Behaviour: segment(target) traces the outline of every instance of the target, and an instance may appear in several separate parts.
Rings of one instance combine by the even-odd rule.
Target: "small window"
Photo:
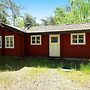
[[[51,43],[57,43],[58,41],[58,37],[51,37]]]
[[[73,41],[73,43],[77,43],[77,35],[73,35],[72,37]]]
[[[71,34],[71,45],[81,45],[85,44],[85,33],[79,33],[75,34]]]
[[[79,35],[79,43],[83,43],[84,41],[84,35]]]
[[[31,38],[31,45],[41,45],[41,35],[32,35]]]
[[[5,48],[14,48],[14,36],[5,36]]]
[[[0,48],[2,48],[2,37],[0,35]]]

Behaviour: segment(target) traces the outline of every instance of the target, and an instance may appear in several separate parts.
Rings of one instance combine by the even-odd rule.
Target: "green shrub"
[[[90,74],[90,63],[86,64],[88,65],[82,64],[80,66],[80,70],[83,72]]]

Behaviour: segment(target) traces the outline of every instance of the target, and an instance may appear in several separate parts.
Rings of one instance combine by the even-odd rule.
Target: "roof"
[[[52,32],[67,32],[80,31],[87,30],[85,31],[90,31],[90,23],[85,23],[83,24],[74,24],[62,25],[54,26],[56,25],[42,26],[38,26],[32,27],[28,30],[26,30],[26,33],[39,33]]]
[[[14,31],[19,33],[23,33],[24,31],[21,29],[14,26],[2,23],[1,24],[2,27],[6,27],[10,29],[8,30]]]
[[[90,32],[90,23],[85,23],[81,24],[74,24],[60,25],[56,25],[42,26],[37,26],[31,27],[31,28],[27,30],[25,29],[21,29],[11,25],[3,24],[2,25],[7,27],[10,28],[11,28],[11,30],[24,33],[33,33],[31,34],[36,33],[48,33],[61,32],[79,32],[86,31]]]

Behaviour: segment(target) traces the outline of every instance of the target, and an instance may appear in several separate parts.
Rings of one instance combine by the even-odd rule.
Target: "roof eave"
[[[23,31],[21,31],[15,28],[9,26],[3,23],[2,22],[2,27],[5,27],[12,31],[14,31],[18,33],[26,33]]]
[[[63,31],[54,31],[42,32],[25,32],[28,34],[46,34],[44,33],[48,34],[49,33],[53,34],[56,33],[54,34],[60,33],[64,34],[65,33],[79,33],[86,32],[90,32],[90,29],[83,29],[81,30],[75,30],[71,31],[73,30]]]

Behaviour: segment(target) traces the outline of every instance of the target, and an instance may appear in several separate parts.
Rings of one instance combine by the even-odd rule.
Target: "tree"
[[[64,23],[65,13],[64,9],[60,7],[56,8],[57,9],[53,12],[55,12],[55,17],[54,15],[55,21],[56,24]]]
[[[11,17],[9,15],[10,12],[13,20],[13,25],[15,25],[15,21],[16,17],[20,15],[19,11],[20,7],[15,4],[12,0],[0,0],[0,14],[1,18],[0,18],[2,22],[4,17],[5,18],[7,19],[7,17]],[[9,12],[9,13],[8,14],[8,12]],[[4,21],[4,23],[5,23],[5,22]]]
[[[41,20],[43,25],[47,26],[48,25],[48,21],[47,20],[42,18]]]
[[[16,26],[15,22],[16,23],[15,21],[16,17],[20,16],[20,12],[19,11],[20,7],[15,4],[12,0],[6,0],[7,5],[9,9],[10,9],[12,14],[10,15],[12,15],[13,25]]]
[[[0,13],[0,23],[3,22],[1,23],[6,23],[7,24],[8,23],[7,18],[7,13],[6,15],[5,11],[1,12]]]
[[[46,19],[41,19],[43,25],[44,24],[45,26],[50,25],[55,25],[55,21],[53,16],[48,16],[50,17],[46,17]]]
[[[56,24],[63,24],[64,22],[64,24],[79,23],[90,22],[90,0],[69,0],[69,5],[65,5],[67,6],[64,8],[60,7],[58,8],[56,8],[55,12],[55,16],[54,16]]]
[[[29,28],[33,26],[36,26],[37,24],[35,20],[35,18],[28,14],[25,14],[24,19],[24,24],[25,28]]]
[[[22,18],[18,17],[16,19],[16,26],[22,29],[26,28],[24,26],[24,20]]]
[[[73,12],[75,17],[79,17],[78,18],[78,22],[88,22],[89,21],[90,13],[90,0],[69,0],[70,6],[71,4],[72,12]],[[75,19],[76,19],[77,18],[75,18]]]
[[[0,0],[0,24],[1,22],[6,23],[7,21],[7,16],[8,16],[6,12],[6,8],[7,8],[5,5],[4,1],[2,0]]]

